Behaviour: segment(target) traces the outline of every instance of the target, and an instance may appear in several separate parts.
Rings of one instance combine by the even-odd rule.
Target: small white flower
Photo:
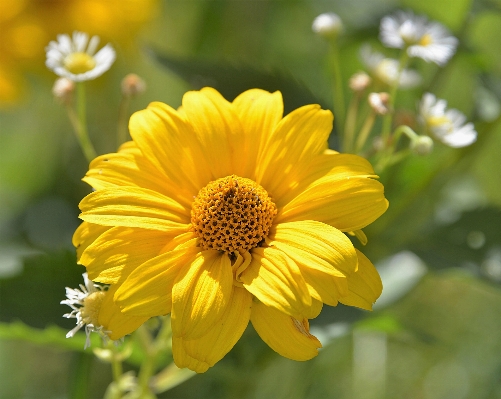
[[[321,14],[315,18],[312,25],[312,29],[314,33],[325,38],[337,38],[338,34],[342,32],[343,28],[342,20],[340,18],[337,14],[331,12]]]
[[[456,109],[447,109],[447,102],[444,100],[438,100],[432,93],[425,93],[420,104],[419,110],[421,122],[430,133],[445,144],[451,147],[457,148],[467,146],[476,141],[477,134],[472,123],[466,123],[466,116]]]
[[[64,77],[77,82],[94,79],[101,75],[109,69],[115,60],[116,55],[114,50],[109,43],[96,53],[96,50],[100,40],[98,36],[94,36],[89,40],[88,34],[75,31],[72,38],[66,34],[58,35],[58,41],[51,41],[46,48],[46,66],[59,76]]]
[[[66,295],[67,299],[60,302],[71,307],[72,311],[62,316],[68,318],[76,318],[77,326],[67,333],[66,338],[73,337],[77,331],[84,327],[87,337],[84,349],[90,346],[90,332],[98,332],[103,338],[107,339],[107,332],[98,324],[97,319],[99,309],[106,292],[102,286],[94,283],[88,279],[87,273],[83,273],[84,285],[80,284],[80,289],[74,289],[66,287]]]
[[[370,73],[373,77],[390,86],[394,84],[397,78],[399,69],[399,62],[394,59],[387,58],[382,54],[371,49],[370,45],[363,45],[360,51],[360,55],[363,62]],[[421,77],[415,70],[404,69],[400,72],[399,81],[399,87],[403,89],[417,86],[421,81]]]
[[[444,65],[452,56],[455,52],[458,44],[458,39],[452,36],[448,30],[440,23],[428,21],[426,17],[422,16],[417,16],[410,12],[399,11],[393,15],[384,17],[381,21],[380,28],[380,39],[387,47],[398,48],[407,48],[408,56],[421,58],[427,62],[434,62],[439,65]]]

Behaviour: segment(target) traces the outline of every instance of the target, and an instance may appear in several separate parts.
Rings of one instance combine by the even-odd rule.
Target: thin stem
[[[97,155],[88,135],[86,123],[85,93],[85,90],[83,82],[77,82],[77,113],[70,104],[67,108],[68,115],[73,127],[80,146],[89,164]]]
[[[138,377],[138,385],[141,393],[144,395],[147,393],[151,393],[150,384],[150,380],[154,373],[156,365],[157,351],[153,344],[152,338],[150,333],[145,325],[140,326],[136,333],[139,338],[145,352],[145,357],[141,365]]]
[[[356,121],[359,107],[360,99],[359,93],[355,93],[351,99],[347,114],[347,116],[344,133],[343,147],[343,151],[348,153],[353,150],[354,140],[354,134],[356,125]]]
[[[334,71],[333,101],[334,101],[333,107],[334,109],[335,117],[338,121],[337,125],[338,127],[337,131],[343,133],[344,129],[345,107],[344,98],[343,82],[342,77],[339,59],[339,52],[337,40],[334,39],[330,41],[330,47],[332,63]]]
[[[112,359],[112,371],[114,382],[118,385],[122,376],[123,372],[122,362],[120,359],[120,355],[118,352],[117,348],[113,342],[109,342],[109,346],[113,354]]]
[[[362,149],[366,142],[372,130],[375,120],[376,116],[375,112],[371,110],[364,123],[358,135],[357,141],[356,142],[355,153],[359,153]]]
[[[117,136],[117,147],[118,147],[127,141],[127,132],[128,134],[127,124],[128,116],[127,112],[129,107],[130,101],[130,96],[123,95],[119,107],[118,123]]]
[[[389,140],[391,129],[395,103],[401,75],[407,63],[408,59],[407,49],[405,47],[401,54],[399,62],[398,71],[393,83],[390,88],[390,93],[388,108],[391,110],[385,116],[383,120],[382,135],[383,143],[387,144],[388,139]]]
[[[406,157],[412,153],[408,148],[399,152],[395,154],[394,152],[402,134],[406,135],[411,141],[417,140],[419,136],[407,125],[402,125],[396,128],[388,147],[382,156],[376,167],[378,173],[381,173],[387,167],[395,164],[399,162]]]

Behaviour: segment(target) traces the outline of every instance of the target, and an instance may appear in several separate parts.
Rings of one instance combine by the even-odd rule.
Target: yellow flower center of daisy
[[[426,34],[422,36],[418,43],[420,46],[424,46],[425,47],[429,45],[433,42],[432,37],[430,34]]]
[[[95,68],[96,62],[94,58],[90,55],[86,53],[79,52],[69,54],[64,60],[63,63],[65,67],[70,73],[77,74],[81,74],[89,71]]]
[[[99,325],[98,321],[98,317],[101,306],[103,300],[105,295],[105,291],[98,291],[92,293],[86,297],[83,301],[83,305],[80,310],[81,317],[83,322],[97,326]]]
[[[277,208],[265,189],[251,179],[231,175],[211,182],[200,190],[192,205],[191,220],[194,231],[199,238],[199,245],[204,249],[213,249],[233,254],[239,251],[246,251],[258,246],[268,234],[274,217],[277,213]]]

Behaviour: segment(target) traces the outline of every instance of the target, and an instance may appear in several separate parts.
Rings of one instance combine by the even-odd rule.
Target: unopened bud
[[[75,89],[75,83],[71,80],[67,78],[62,77],[57,79],[53,85],[52,92],[55,98],[61,103],[66,105],[71,103]]]
[[[122,94],[127,97],[134,97],[143,93],[146,89],[146,85],[143,79],[137,75],[132,73],[125,76],[121,82]]]
[[[416,155],[420,155],[422,156],[427,155],[431,153],[433,149],[433,140],[428,136],[420,135],[415,139],[411,141],[410,148]]]
[[[343,24],[341,18],[337,14],[330,12],[332,13],[324,13],[317,16],[313,22],[312,27],[313,32],[322,37],[329,39],[335,39],[342,32],[343,28]]]
[[[364,72],[358,72],[351,77],[349,81],[349,86],[351,90],[357,93],[360,93],[364,91],[370,85],[372,80],[368,74]]]
[[[390,98],[389,94],[385,92],[380,92],[382,93],[370,93],[368,97],[368,100],[369,104],[374,111],[375,112],[380,115],[384,115],[388,113],[389,109],[388,106],[389,98]]]

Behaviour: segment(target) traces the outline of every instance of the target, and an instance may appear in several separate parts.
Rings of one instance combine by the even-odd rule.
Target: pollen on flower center
[[[81,74],[87,72],[91,70],[96,67],[96,62],[94,58],[90,55],[86,53],[82,52],[70,53],[65,59],[63,63],[66,69],[70,72],[74,74]]]
[[[105,291],[98,291],[92,293],[86,297],[83,301],[83,305],[80,311],[81,316],[82,320],[85,324],[91,324],[95,326],[99,325],[98,321],[98,317],[100,308],[105,295]]]
[[[433,42],[432,36],[429,34],[424,34],[421,38],[418,43],[420,46],[424,46],[425,47],[429,45]]]
[[[223,251],[230,254],[240,251],[246,251],[258,246],[268,234],[277,210],[276,206],[264,188],[250,179],[231,175],[211,182],[200,190],[192,205],[191,220],[194,231],[198,236],[200,246],[204,249],[213,249]]]

